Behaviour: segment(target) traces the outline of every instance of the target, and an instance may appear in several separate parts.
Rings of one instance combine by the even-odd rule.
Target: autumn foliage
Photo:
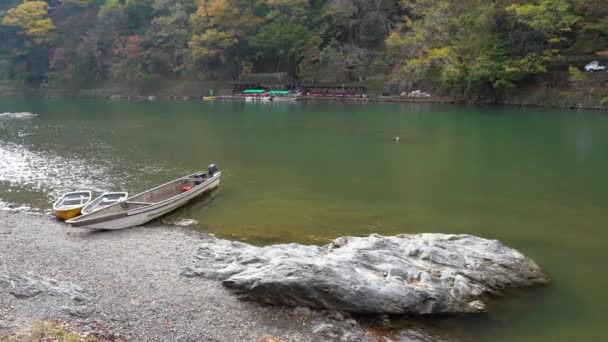
[[[36,85],[47,83],[75,87],[109,81],[146,82],[152,79],[233,79],[245,72],[286,72],[294,78],[334,83],[365,80],[410,85],[426,83],[440,90],[465,93],[484,91],[501,92],[516,87],[531,76],[549,72],[555,60],[565,56],[590,56],[595,51],[608,49],[608,3],[604,0],[472,0],[462,1],[440,0],[45,0],[3,0],[0,4],[0,78]]]

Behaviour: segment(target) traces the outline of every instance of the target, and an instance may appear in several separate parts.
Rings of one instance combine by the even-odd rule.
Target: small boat
[[[271,96],[245,96],[245,101],[248,102],[265,102],[272,101],[273,97]]]
[[[191,200],[218,186],[220,182],[221,173],[215,164],[211,164],[206,172],[199,172],[177,179],[141,193],[114,204],[98,210],[89,214],[74,218],[65,222],[71,226],[93,229],[116,230],[141,225],[170,212],[182,206]]]
[[[276,96],[271,100],[274,102],[295,102],[299,100],[298,97],[292,96]]]
[[[90,191],[79,191],[67,193],[60,197],[53,205],[53,210],[57,217],[63,220],[68,220],[81,215],[81,211],[84,206],[86,206],[91,199],[92,195]]]
[[[90,214],[91,213],[124,200],[128,197],[128,192],[107,192],[98,197],[87,204],[81,211],[82,215]]]

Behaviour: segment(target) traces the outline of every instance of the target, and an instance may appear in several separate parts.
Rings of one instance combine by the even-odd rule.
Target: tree
[[[125,4],[124,8],[134,24],[138,27],[145,27],[150,21],[152,17],[153,11],[153,5],[152,7],[153,0],[125,0]]]
[[[138,81],[145,77],[146,73],[142,64],[143,60],[141,55],[143,50],[142,45],[142,38],[140,35],[134,34],[132,35],[122,36],[115,40],[113,48],[113,52],[114,62],[111,66],[110,72],[112,77],[116,79],[131,81]]]
[[[191,30],[188,13],[193,11],[196,3],[192,0],[173,1],[175,0],[157,0],[152,4],[155,16],[147,32],[145,40],[143,43],[146,48],[145,54],[147,60],[149,72],[163,75],[172,76],[177,76],[185,73],[188,62],[188,43]]]
[[[240,63],[247,48],[247,37],[253,33],[257,27],[263,20],[254,14],[258,5],[258,1],[234,0],[198,0],[196,12],[191,17],[191,22],[193,33],[189,42],[189,46],[193,62],[209,70],[212,63],[218,63],[225,66],[230,65],[229,70],[234,74],[238,74]]]
[[[260,52],[262,57],[277,60],[277,72],[280,68],[281,62],[294,66],[299,64],[300,54],[307,45],[310,49],[310,43],[314,41],[318,42],[317,36],[320,34],[314,30],[317,20],[313,17],[308,0],[270,0],[266,3],[269,9],[264,19],[264,23],[260,25],[259,31],[251,37],[250,42],[251,46]]]
[[[366,46],[376,46],[384,40],[389,32],[394,20],[399,21],[399,10],[396,1],[378,0],[371,1],[361,0],[329,0],[324,8],[323,16],[329,20],[333,29],[333,37],[341,42]]]
[[[52,17],[56,26],[54,40],[50,43],[51,47],[48,52],[49,56],[48,82],[52,85],[58,85],[64,87],[77,87],[94,80],[97,72],[94,55],[89,47],[89,39],[97,19],[97,8],[89,7],[78,1],[71,2],[64,2],[64,5],[55,8],[52,12]]]
[[[575,13],[581,17],[581,20],[577,22],[577,26],[576,39],[572,46],[569,48],[569,52],[576,53],[592,53],[599,50],[605,50],[608,46],[608,7],[604,0],[574,0],[573,5]]]
[[[51,39],[51,35],[55,27],[52,20],[48,17],[48,5],[45,1],[30,0],[26,0],[14,9],[9,10],[2,20],[2,25],[18,27],[20,29],[20,33],[32,39],[34,43],[39,44],[46,43]]]
[[[581,18],[574,14],[571,4],[569,0],[541,0],[536,2],[521,4],[515,4],[511,5],[506,8],[507,12],[511,13],[515,22],[515,27],[519,24],[526,26],[533,31],[541,35],[544,40],[541,45],[545,50],[554,48],[567,41],[567,36],[572,32],[572,28]]]

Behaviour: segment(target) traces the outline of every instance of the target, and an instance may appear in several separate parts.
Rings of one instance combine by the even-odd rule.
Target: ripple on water
[[[7,112],[3,113],[0,113],[0,118],[13,118],[20,119],[36,117],[38,115],[28,112]]]
[[[24,205],[17,205],[4,201],[0,198],[0,211],[19,212],[23,211],[24,212],[34,211],[31,207]]]
[[[108,165],[101,163],[90,163],[81,158],[60,156],[51,152],[37,151],[31,151],[25,146],[13,143],[0,143],[0,182],[9,186],[22,188],[56,197],[66,192],[81,189],[101,192],[123,184],[114,184]]]

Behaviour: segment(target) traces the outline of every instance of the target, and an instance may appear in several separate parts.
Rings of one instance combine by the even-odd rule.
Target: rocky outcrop
[[[61,307],[62,311],[70,315],[80,317],[89,317],[92,313],[92,309],[91,304],[93,296],[79,286],[69,282],[28,274],[18,275],[14,274],[0,273],[0,295],[4,295],[9,294],[18,299],[27,299],[39,296],[48,296],[56,298],[67,305]]]
[[[29,298],[41,295],[56,296],[67,297],[77,302],[83,302],[90,301],[90,295],[85,292],[81,287],[70,282],[63,282],[50,278],[41,277],[31,274],[24,275],[6,274],[0,274],[0,289],[4,289],[17,298]]]
[[[203,240],[193,266],[185,270],[184,275],[197,275],[219,280],[243,299],[270,304],[328,309],[359,313],[412,314],[441,314],[485,311],[484,294],[501,294],[504,289],[548,283],[549,279],[533,260],[495,240],[489,240],[467,235],[419,234],[388,237],[373,235],[366,237],[342,237],[323,247],[292,244],[257,247],[242,243],[216,239]]]

